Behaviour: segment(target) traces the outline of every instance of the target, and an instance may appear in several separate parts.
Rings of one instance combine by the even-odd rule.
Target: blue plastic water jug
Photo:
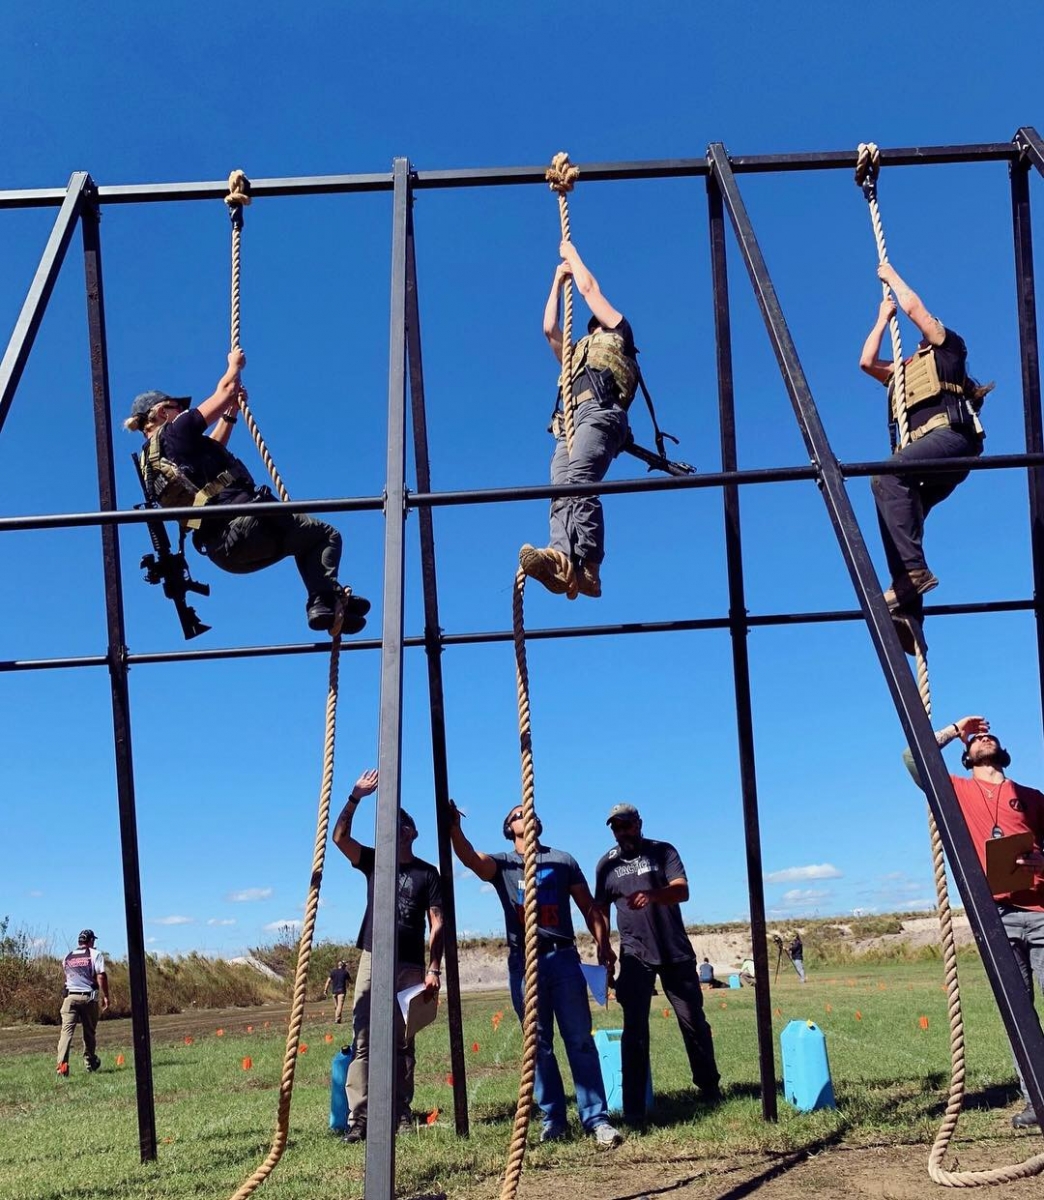
[[[730,989],[741,989],[741,980],[739,974],[734,973],[729,975],[728,980],[728,985]]]
[[[354,1054],[354,1046],[344,1046],[334,1056],[331,1068],[331,1091],[329,1125],[332,1132],[345,1132],[349,1117],[349,1109],[346,1088],[348,1069]]]
[[[600,1067],[606,1094],[608,1112],[615,1114],[622,1113],[623,1109],[621,1045],[622,1030],[611,1030],[602,1029],[594,1031],[594,1042],[599,1055]],[[645,1109],[647,1113],[653,1108],[653,1091],[650,1066],[648,1079]]]
[[[785,1099],[801,1112],[809,1112],[824,1108],[836,1108],[824,1033],[811,1021],[795,1021],[788,1022],[780,1035],[783,1065]]]

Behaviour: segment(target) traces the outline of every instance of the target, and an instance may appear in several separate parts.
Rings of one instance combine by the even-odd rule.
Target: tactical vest
[[[905,364],[904,373],[906,409],[910,411],[931,401],[939,399],[945,393],[964,397],[964,384],[940,379],[934,348],[930,346],[918,350],[911,360]],[[894,380],[888,384],[888,395],[893,420],[898,419],[895,407]]]
[[[199,487],[188,477],[179,465],[164,457],[160,441],[160,430],[151,436],[139,457],[143,477],[150,495],[162,507],[202,507],[227,488],[239,484],[247,491],[254,492],[254,483],[246,468],[234,455],[228,454],[229,468],[223,471],[214,479]],[[186,529],[198,530],[202,522],[202,517],[181,522]]]
[[[67,990],[73,992],[94,992],[97,988],[98,978],[90,948],[81,946],[67,954],[63,962]]]
[[[610,372],[618,394],[612,399],[626,410],[630,405],[637,390],[638,370],[635,360],[624,353],[624,337],[615,331],[598,330],[577,342],[573,348],[572,367],[572,383],[575,391],[579,383],[582,387],[585,369],[595,373],[606,371]]]

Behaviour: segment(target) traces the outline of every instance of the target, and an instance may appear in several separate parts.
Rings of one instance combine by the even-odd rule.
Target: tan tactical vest
[[[617,402],[626,410],[631,403],[637,390],[638,370],[636,362],[623,352],[624,340],[622,335],[613,331],[599,330],[586,336],[576,343],[573,349],[572,366],[572,377],[574,385],[587,367],[595,372],[609,369],[617,386]]]
[[[942,393],[948,392],[964,396],[963,387],[957,384],[940,380],[933,347],[929,346],[918,350],[911,360],[905,364],[904,372],[906,404],[907,411],[911,411],[921,405],[940,397]],[[895,408],[894,380],[888,384],[888,393],[893,419],[898,420]]]
[[[148,489],[161,507],[203,507],[210,500],[238,481],[249,487],[253,486],[248,477],[243,477],[229,470],[222,471],[214,480],[199,488],[185,475],[178,465],[163,456],[160,441],[160,430],[152,435],[139,457],[142,474]],[[189,529],[198,530],[203,518],[195,518],[180,523]]]

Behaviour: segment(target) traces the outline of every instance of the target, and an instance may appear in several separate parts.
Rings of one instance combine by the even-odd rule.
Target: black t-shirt
[[[795,936],[789,947],[789,953],[792,958],[803,958],[803,944],[799,936]]]
[[[344,993],[346,990],[349,974],[346,968],[334,967],[329,974],[329,980],[332,992],[335,994]]]
[[[677,851],[671,844],[643,838],[634,857],[625,858],[619,846],[614,847],[599,860],[596,869],[595,902],[606,907],[615,902],[622,953],[632,955],[647,964],[674,963],[694,959],[695,955],[686,933],[678,905],[651,904],[641,910],[627,907],[626,898],[637,891],[647,891],[664,887],[672,880],[685,877],[685,871]]]
[[[425,939],[425,915],[430,908],[442,908],[441,878],[436,866],[414,857],[410,862],[398,864],[397,908],[398,930],[398,962],[422,967],[427,964],[427,949]],[[372,947],[372,918],[375,853],[373,848],[362,846],[357,867],[367,878],[367,903],[357,942],[358,949],[370,951]]]
[[[253,498],[255,485],[245,466],[223,446],[206,434],[207,426],[199,410],[194,408],[184,412],[161,428],[159,436],[162,455],[176,464],[196,487],[202,487],[216,478],[224,471],[229,471],[243,481],[223,490],[210,504],[245,503]]]

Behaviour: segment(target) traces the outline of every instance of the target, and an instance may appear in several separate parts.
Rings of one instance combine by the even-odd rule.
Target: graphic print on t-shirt
[[[537,865],[537,890],[538,924],[542,929],[552,930],[560,928],[559,896],[555,878],[554,865]],[[520,875],[516,888],[516,908],[519,922],[524,926],[524,880]]]

